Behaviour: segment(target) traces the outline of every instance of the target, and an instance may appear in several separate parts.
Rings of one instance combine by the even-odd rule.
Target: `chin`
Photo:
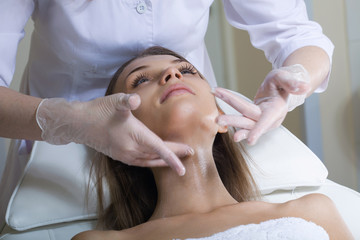
[[[192,98],[191,101],[174,101],[174,104],[171,104],[167,110],[162,115],[162,123],[159,136],[165,140],[184,139],[189,136],[192,137],[196,134],[203,132],[206,134],[210,134],[215,131],[216,134],[217,130],[217,126],[215,122],[215,119],[218,113],[217,108],[213,109],[207,104],[202,106],[200,101],[196,102]]]

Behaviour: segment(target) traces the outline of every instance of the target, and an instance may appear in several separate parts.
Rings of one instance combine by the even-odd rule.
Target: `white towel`
[[[282,218],[265,221],[259,224],[255,224],[241,225],[227,230],[223,232],[217,233],[211,236],[202,238],[190,238],[186,240],[189,240],[258,240],[329,240],[329,237],[326,231],[321,227],[312,222],[307,221],[301,218],[289,217],[285,217],[287,218]]]

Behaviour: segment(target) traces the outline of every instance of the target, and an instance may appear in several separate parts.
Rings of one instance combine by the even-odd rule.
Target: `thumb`
[[[120,111],[129,110],[133,110],[137,109],[140,105],[141,103],[141,99],[139,95],[137,94],[132,94],[118,93],[113,95],[114,98],[115,108]]]

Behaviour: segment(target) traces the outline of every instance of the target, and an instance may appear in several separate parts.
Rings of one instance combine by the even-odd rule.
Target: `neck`
[[[222,182],[216,168],[212,153],[212,144],[207,145],[211,147],[205,147],[201,145],[192,146],[196,153],[193,156],[182,159],[182,161],[186,169],[186,173],[183,177],[178,176],[175,172],[168,168],[157,168],[153,170],[158,191],[158,199],[156,208],[150,220],[193,213],[204,213],[209,212],[223,206],[238,203],[228,192]]]

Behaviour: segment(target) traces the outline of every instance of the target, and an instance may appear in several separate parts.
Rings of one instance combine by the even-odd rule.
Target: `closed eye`
[[[131,84],[132,88],[135,88],[141,84],[145,82],[149,81],[149,77],[146,74],[142,73],[138,75],[137,75],[135,79],[133,80]]]
[[[193,75],[197,73],[197,71],[194,66],[193,66],[190,64],[185,64],[181,66],[180,65],[179,72],[182,74],[191,74]]]

